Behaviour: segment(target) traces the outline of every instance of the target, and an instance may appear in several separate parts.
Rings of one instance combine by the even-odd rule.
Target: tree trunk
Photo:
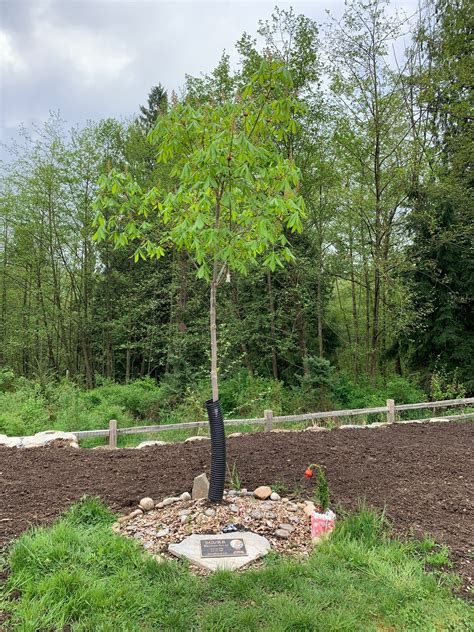
[[[234,308],[234,312],[237,319],[242,324],[242,319],[240,309],[239,301],[238,297],[237,288],[234,282],[232,282],[231,293],[232,303]],[[245,364],[250,375],[253,377],[254,373],[248,347],[244,339],[241,343],[241,347]]]
[[[269,301],[270,321],[271,341],[272,363],[273,376],[275,380],[279,380],[278,362],[277,358],[276,343],[276,336],[275,313],[274,303],[273,296],[273,290],[270,271],[267,271],[267,285]]]
[[[217,401],[219,397],[218,385],[217,346],[217,336],[216,313],[217,285],[217,267],[215,264],[214,269],[213,278],[211,283],[210,298],[210,325],[211,347],[211,371],[212,397],[213,401]]]

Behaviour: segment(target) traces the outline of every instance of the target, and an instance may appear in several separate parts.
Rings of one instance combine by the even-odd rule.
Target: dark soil
[[[395,425],[376,429],[334,430],[330,432],[254,433],[228,440],[228,462],[231,466],[235,463],[243,486],[252,489],[261,484],[279,484],[284,493],[311,493],[311,482],[304,478],[305,467],[311,462],[325,465],[332,495],[332,504],[348,510],[356,509],[359,501],[385,511],[397,532],[406,535],[430,535],[438,542],[451,548],[455,571],[462,575],[467,588],[472,576],[471,542],[474,529],[473,494],[473,453],[474,423],[451,423]],[[115,451],[61,448],[55,447],[31,449],[0,449],[0,547],[33,525],[50,523],[73,502],[85,494],[99,496],[115,511],[128,511],[143,495],[158,499],[191,489],[193,477],[204,471],[209,472],[210,442],[172,444],[141,450],[124,449]]]

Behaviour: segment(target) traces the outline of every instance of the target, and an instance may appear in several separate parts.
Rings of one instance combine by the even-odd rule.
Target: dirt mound
[[[474,423],[453,423],[396,425],[375,429],[353,430],[335,430],[331,432],[257,433],[233,438],[228,441],[228,461],[231,467],[235,463],[243,486],[252,489],[262,484],[277,484],[287,494],[310,493],[311,483],[304,478],[304,470],[308,463],[321,463],[325,466],[332,493],[332,505],[355,510],[359,499],[364,499],[368,505],[384,510],[400,533],[431,534],[439,543],[450,545],[456,567],[468,583],[472,576],[470,551],[474,527],[472,486]],[[209,469],[210,442],[195,442],[153,447],[143,450],[96,451],[49,447],[25,451],[7,448],[0,450],[0,544],[4,544],[32,525],[50,523],[73,502],[85,494],[98,495],[114,510],[129,511],[144,495],[157,499],[190,490],[195,476]]]

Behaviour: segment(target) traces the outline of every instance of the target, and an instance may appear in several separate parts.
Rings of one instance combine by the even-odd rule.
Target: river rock
[[[205,473],[195,477],[193,484],[192,493],[192,500],[207,498],[209,493],[209,482],[207,477]]]
[[[7,447],[18,447],[21,445],[22,439],[21,437],[8,437],[8,436],[4,434],[0,434],[0,446]]]
[[[261,486],[254,490],[253,495],[257,498],[261,500],[265,500],[271,497],[272,491],[270,487],[268,486]]]
[[[191,500],[191,494],[188,492],[183,492],[179,497],[181,501],[187,501]]]
[[[273,492],[270,497],[270,500],[275,501],[280,501],[281,498],[279,494],[275,492]]]
[[[148,497],[145,497],[141,499],[139,503],[139,507],[144,511],[151,511],[154,507],[155,504],[152,498]]]
[[[198,441],[209,440],[210,438],[211,437],[203,436],[192,436],[186,439],[185,438],[185,442],[193,442]]]
[[[278,529],[274,532],[277,537],[284,539],[288,538],[290,534],[289,531],[279,528],[281,529]]]
[[[160,503],[162,506],[163,507],[171,505],[179,501],[181,499],[178,497],[167,497]]]
[[[165,443],[167,442],[155,440],[157,441],[146,441],[142,442],[136,446],[136,449],[143,449],[149,447],[155,446],[159,446],[168,445]]]
[[[143,515],[143,513],[142,509],[136,509],[130,513],[128,517],[131,519],[133,519],[142,515]]]
[[[163,537],[169,534],[170,530],[168,527],[166,527],[158,531],[153,535],[158,538]]]
[[[209,508],[205,510],[204,515],[211,518],[215,516],[216,514],[216,513],[215,509]]]

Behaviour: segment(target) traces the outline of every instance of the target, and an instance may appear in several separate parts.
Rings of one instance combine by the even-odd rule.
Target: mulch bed
[[[428,534],[451,548],[455,571],[463,576],[466,588],[472,579],[471,552],[474,523],[472,484],[474,423],[445,423],[403,424],[380,428],[334,430],[329,432],[256,433],[228,439],[228,461],[231,467],[235,463],[243,486],[253,490],[257,485],[278,483],[292,493],[311,494],[311,483],[302,476],[308,463],[320,463],[325,466],[332,494],[332,505],[353,511],[361,498],[370,506],[384,510],[399,534]],[[157,499],[190,490],[195,476],[209,469],[210,441],[192,443],[179,443],[139,450],[125,449],[114,451],[50,447],[24,450],[6,448],[0,449],[0,545],[4,545],[32,525],[49,524],[73,502],[85,494],[99,496],[114,510],[129,512],[144,495]]]

